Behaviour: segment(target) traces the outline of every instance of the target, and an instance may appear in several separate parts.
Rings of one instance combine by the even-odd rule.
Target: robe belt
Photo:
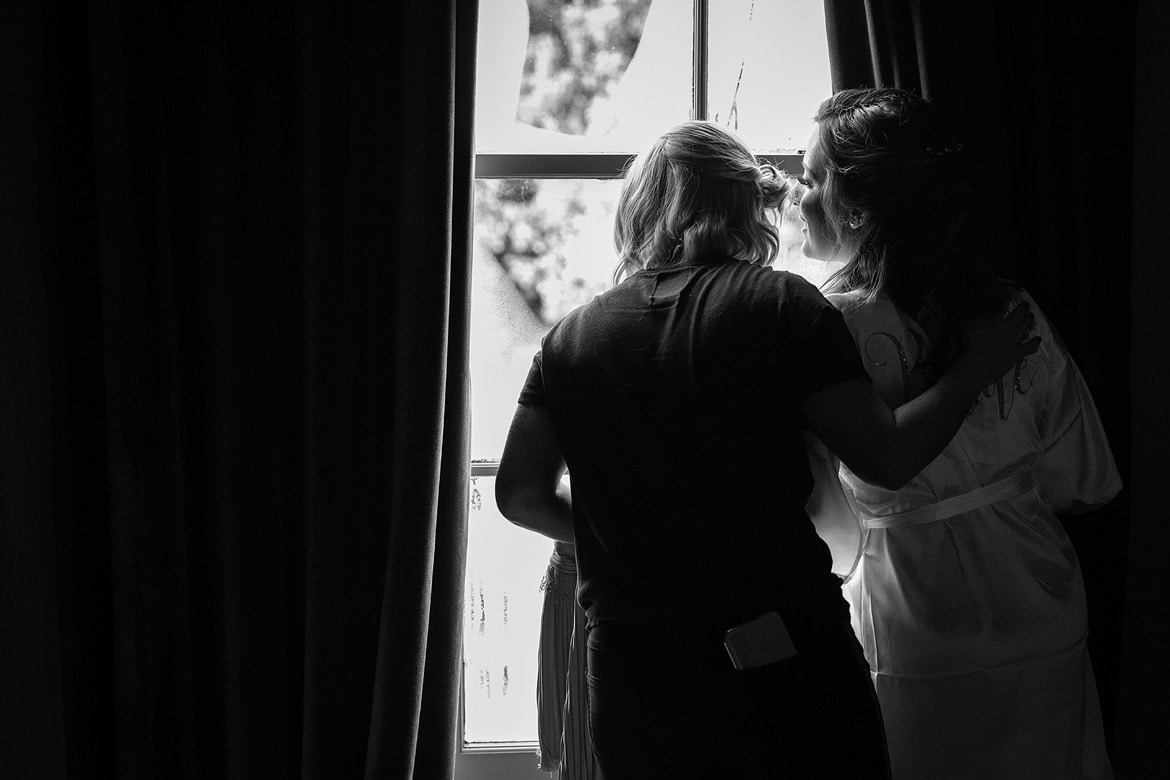
[[[962,494],[904,512],[880,516],[862,514],[861,523],[865,529],[878,529],[897,528],[931,523],[1024,495],[1032,491],[1036,485],[1032,471],[1027,471]]]

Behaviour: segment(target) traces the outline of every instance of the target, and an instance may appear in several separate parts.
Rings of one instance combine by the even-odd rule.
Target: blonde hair
[[[778,231],[767,210],[781,207],[793,188],[788,177],[769,163],[761,165],[745,144],[730,131],[709,121],[687,121],[669,130],[637,157],[628,169],[617,207],[613,237],[619,258],[613,276],[615,284],[636,271],[692,262],[697,258],[736,259],[767,266],[775,260],[779,246]]]

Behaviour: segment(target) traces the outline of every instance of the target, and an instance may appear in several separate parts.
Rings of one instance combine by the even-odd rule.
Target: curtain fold
[[[59,777],[70,767],[100,762],[108,766],[113,733],[107,719],[91,717],[88,703],[98,698],[108,706],[113,696],[110,589],[110,537],[105,468],[104,384],[100,306],[95,296],[74,296],[74,291],[94,289],[101,281],[92,254],[95,232],[92,141],[74,142],[77,133],[86,140],[91,126],[87,82],[52,48],[38,45],[50,36],[84,56],[87,32],[84,21],[68,17],[48,21],[39,6],[32,2],[6,5],[0,22],[0,276],[0,621],[0,772],[12,777]]]
[[[1128,485],[1131,437],[1128,368],[1131,359],[1129,307],[1131,238],[1127,221],[1132,209],[1135,2],[1125,0],[1111,5],[1107,12],[1046,0],[998,0],[982,3],[932,3],[921,0],[824,0],[833,89],[886,85],[916,91],[934,102],[950,117],[963,149],[957,161],[976,191],[976,221],[1003,274],[1025,285],[1064,337],[1091,387],[1124,480]],[[1112,742],[1120,659],[1129,513],[1129,490],[1102,510],[1065,520],[1081,560],[1089,602],[1090,642],[1107,733]]]
[[[932,3],[919,0],[825,0],[831,79],[834,90],[872,86],[895,87],[919,93],[950,114],[958,126],[967,127],[971,121],[984,122],[980,113],[968,115],[967,110],[985,112],[997,103],[991,99],[1001,88],[996,79],[1014,72],[1019,64],[1014,58],[1022,52],[1011,43],[1018,33],[1020,41],[1030,41],[1031,31],[1018,30],[1019,26],[1031,24],[1028,6],[1039,7],[1045,0],[1032,0],[1006,12],[1003,3]],[[1007,24],[1017,28],[1017,33],[1009,31]]]
[[[311,1],[260,9],[247,4],[175,4],[113,0],[99,3],[15,4],[0,23],[4,71],[2,281],[0,488],[0,609],[7,629],[0,644],[0,774],[9,777],[446,777],[453,771],[468,470],[467,326],[476,2],[391,4]]]

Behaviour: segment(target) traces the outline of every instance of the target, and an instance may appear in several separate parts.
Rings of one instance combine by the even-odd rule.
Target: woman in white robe
[[[810,436],[810,458],[818,483],[808,510],[833,552],[882,708],[894,779],[1112,778],[1087,646],[1086,598],[1075,550],[1056,515],[1091,510],[1111,500],[1121,488],[1120,477],[1087,385],[1058,335],[1027,292],[993,278],[967,235],[966,190],[951,164],[956,147],[930,103],[897,89],[845,90],[822,104],[805,161],[804,252],[812,257],[846,263],[827,285],[830,299],[841,309],[876,388],[893,409],[927,388],[963,335],[947,327],[963,308],[1030,302],[1042,347],[1005,376],[991,377],[951,444],[919,475],[899,490],[884,490],[861,480]]]

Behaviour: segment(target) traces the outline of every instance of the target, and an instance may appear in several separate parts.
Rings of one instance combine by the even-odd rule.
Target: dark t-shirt
[[[803,509],[812,485],[803,438],[802,399],[816,390],[848,380],[869,380],[840,314],[810,283],[794,275],[732,260],[640,272],[566,316],[546,335],[520,396],[520,403],[545,406],[551,415],[570,474],[579,578],[578,598],[590,618],[641,622],[738,619],[775,606],[785,593],[822,593],[836,605],[842,602],[830,571],[831,558]]]

